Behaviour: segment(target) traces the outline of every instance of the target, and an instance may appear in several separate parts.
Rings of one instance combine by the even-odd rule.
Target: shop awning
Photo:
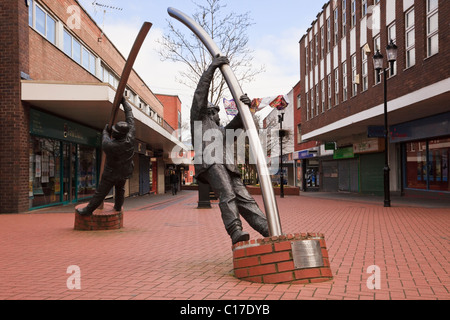
[[[65,118],[99,130],[102,130],[108,121],[110,115],[115,94],[115,90],[112,87],[105,83],[94,84],[90,83],[67,83],[43,81],[32,81],[22,80],[22,100],[33,106],[57,116]],[[135,106],[130,103],[133,109],[136,125],[136,138],[147,144],[155,151],[162,151],[166,160],[170,161],[169,154],[176,146],[178,150],[188,151],[190,149],[167,131],[160,125]],[[124,120],[124,114],[121,110],[118,117],[118,121]]]

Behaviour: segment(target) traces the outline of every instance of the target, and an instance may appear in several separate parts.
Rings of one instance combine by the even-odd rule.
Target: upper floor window
[[[357,87],[359,80],[358,82],[357,65],[357,60],[356,55],[353,55],[351,58],[352,76],[352,97],[357,95]]]
[[[335,88],[335,105],[338,105],[339,103],[339,69],[338,67],[334,70]]]
[[[348,89],[347,72],[347,61],[344,61],[342,64],[342,70],[343,76],[342,74],[343,80],[342,79],[343,86],[343,96],[342,101],[346,101],[348,98]]]
[[[362,17],[366,16],[367,14],[368,7],[367,0],[362,0]]]
[[[438,53],[439,42],[438,39],[438,0],[427,0],[427,9],[426,7],[427,13],[427,55],[428,57]]]
[[[338,19],[339,13],[337,8],[334,12],[334,45],[336,45],[338,44],[338,40],[339,26]]]
[[[43,8],[34,1],[30,1],[29,12],[29,25],[37,31],[49,41],[56,45],[56,20]]]
[[[406,61],[406,67],[408,68],[415,65],[415,23],[414,18],[415,20],[415,15],[414,8],[411,8],[405,15],[405,27]]]
[[[379,35],[375,37],[373,41],[374,41],[374,50],[375,54],[378,50],[381,52],[381,44],[380,35]],[[381,82],[381,74],[379,72],[375,72],[375,85]]]
[[[364,91],[368,89],[368,61],[366,51],[364,48],[361,50],[362,64],[362,91]]]
[[[346,16],[346,0],[342,0],[342,37],[345,37],[346,33],[346,21],[347,23]]]
[[[356,2],[357,1],[353,0],[351,2],[351,28],[355,27],[356,25]]]
[[[81,65],[92,74],[95,75],[96,73],[96,56],[76,38],[68,31],[64,28],[63,35],[63,51],[76,62]]]
[[[327,21],[327,53],[330,52],[331,48],[331,25],[330,18],[328,18]]]

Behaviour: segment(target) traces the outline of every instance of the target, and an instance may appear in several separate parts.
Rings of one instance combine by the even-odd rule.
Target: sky
[[[299,62],[299,41],[316,17],[326,0],[222,0],[221,3],[226,5],[222,12],[239,14],[248,12],[254,24],[247,29],[249,40],[249,48],[254,51],[253,65],[257,68],[264,65],[265,72],[256,76],[251,83],[241,84],[242,89],[251,98],[261,98],[288,94],[300,79]],[[154,93],[173,95],[178,95],[182,103],[182,111],[183,121],[189,121],[189,113],[194,89],[185,86],[176,81],[179,71],[185,69],[184,64],[167,61],[162,61],[157,51],[158,45],[157,40],[168,31],[168,20],[172,21],[180,30],[185,29],[190,32],[186,27],[168,15],[167,8],[172,7],[190,16],[199,9],[193,0],[96,0],[78,0],[82,7],[87,11],[126,59],[143,21],[150,21],[153,25],[141,49],[134,65],[134,69]],[[114,8],[107,8],[93,5],[94,2]],[[206,0],[194,0],[198,4],[206,3]],[[228,98],[232,98],[230,93]]]

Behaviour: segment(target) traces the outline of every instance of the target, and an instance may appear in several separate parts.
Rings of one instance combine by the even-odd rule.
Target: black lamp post
[[[282,123],[284,119],[284,110],[281,110],[280,114],[278,115],[278,119],[280,126],[279,136],[280,142],[280,198],[284,198],[284,186],[283,161],[283,139],[285,135],[285,133],[283,129],[282,128]]]
[[[389,172],[390,172],[388,156],[388,148],[389,140],[387,109],[387,70],[384,66],[384,58],[378,49],[373,58],[374,63],[374,67],[378,74],[379,75],[381,71],[383,71],[384,85],[384,127],[385,149],[385,155],[384,176],[384,207],[391,207],[390,193],[390,189]],[[386,49],[387,54],[387,58],[389,62],[390,66],[388,66],[392,69],[397,58],[397,47],[392,40],[391,40]]]

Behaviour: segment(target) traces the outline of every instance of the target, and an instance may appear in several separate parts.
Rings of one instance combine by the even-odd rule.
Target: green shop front
[[[99,180],[99,171],[101,151],[101,132],[74,122],[34,109],[30,109],[29,189],[29,196],[30,210],[49,206],[73,203],[92,197],[94,193]]]

